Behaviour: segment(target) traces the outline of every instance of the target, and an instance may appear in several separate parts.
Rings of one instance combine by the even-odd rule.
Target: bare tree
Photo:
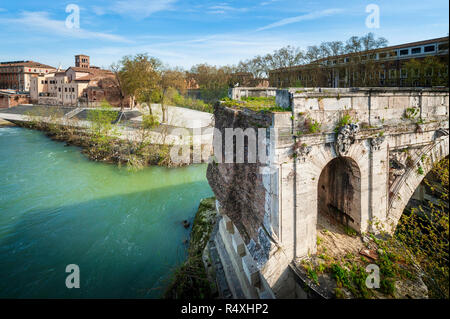
[[[362,50],[362,46],[361,39],[357,36],[351,36],[346,42],[345,49],[345,53],[356,53],[361,51]]]
[[[306,60],[308,64],[312,63],[317,60],[323,57],[320,47],[319,47],[315,45],[308,47],[306,53]]]
[[[162,70],[161,69],[159,77],[158,85],[162,93],[161,106],[163,115],[162,122],[167,122],[167,104],[170,100],[170,96],[168,94],[170,89],[174,89],[183,94],[186,88],[185,72],[180,69],[175,68],[173,69],[167,68]]]
[[[364,51],[365,50],[366,51],[379,48],[387,46],[388,40],[382,37],[376,39],[373,33],[371,32],[366,35],[360,38],[360,42]]]
[[[326,42],[321,45],[322,48],[322,45],[325,49],[326,48],[327,57],[330,56],[335,56],[340,55],[344,53],[344,45],[342,41],[333,41],[329,42]]]
[[[122,67],[119,61],[118,63],[114,63],[110,66],[110,70],[114,73],[114,79],[116,83],[119,95],[121,112],[122,110],[123,112],[124,106],[125,94],[123,86],[121,80],[120,72]]]

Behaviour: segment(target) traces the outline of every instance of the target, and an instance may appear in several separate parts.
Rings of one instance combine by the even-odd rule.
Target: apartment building
[[[425,87],[434,85],[432,78],[437,76],[448,79],[448,59],[449,37],[438,38],[392,46],[371,50],[329,57],[318,60],[310,64],[272,70],[269,73],[270,86],[279,87],[292,87],[296,86],[311,87],[330,87],[385,86],[389,87],[394,86],[421,86]],[[430,56],[436,57],[439,62],[447,66],[444,70],[429,70],[424,74],[420,74],[419,70],[413,72],[407,69],[407,63],[413,60],[421,61]],[[446,74],[436,74],[440,72]]]
[[[75,66],[69,68],[65,70],[56,70],[47,74],[40,75],[32,79],[30,87],[30,98],[32,103],[47,105],[82,106],[96,106],[100,104],[103,99],[106,99],[111,105],[120,106],[120,92],[116,84],[114,75],[111,71],[102,69],[91,65],[89,57],[84,55],[77,55],[75,58]]]
[[[26,92],[30,90],[30,87],[32,78],[39,76],[43,76],[52,72],[56,70],[54,67],[37,62],[33,61],[12,61],[8,62],[0,62],[0,89],[10,89],[22,92]]]

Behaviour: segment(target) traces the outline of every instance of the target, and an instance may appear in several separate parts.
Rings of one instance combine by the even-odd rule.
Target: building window
[[[435,50],[435,45],[431,45],[429,46],[425,46],[424,48],[424,52],[434,52]]]
[[[400,50],[400,55],[403,56],[404,55],[408,55],[409,53],[409,49],[404,49]]]
[[[421,48],[419,47],[417,48],[412,48],[411,50],[411,54],[417,54],[421,53]]]
[[[447,43],[442,43],[438,45],[438,50],[440,51],[444,50],[448,50],[449,46],[449,45],[448,41]]]

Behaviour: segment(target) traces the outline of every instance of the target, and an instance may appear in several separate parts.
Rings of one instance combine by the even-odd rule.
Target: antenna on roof
[[[62,65],[60,61],[59,64],[57,71],[58,71],[58,72],[62,70]]]

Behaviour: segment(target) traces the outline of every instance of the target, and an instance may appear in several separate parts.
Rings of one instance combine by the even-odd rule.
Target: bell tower
[[[90,67],[90,57],[86,55],[76,55],[75,58],[75,67],[88,68]]]

